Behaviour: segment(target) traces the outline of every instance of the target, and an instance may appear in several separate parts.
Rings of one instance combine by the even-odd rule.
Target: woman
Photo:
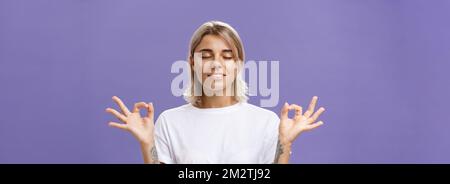
[[[189,54],[189,62],[191,69],[191,84],[184,96],[188,104],[162,112],[154,125],[154,108],[152,103],[137,102],[131,112],[118,97],[114,96],[113,100],[117,103],[122,112],[109,108],[105,109],[124,123],[109,122],[110,126],[122,129],[131,132],[139,142],[145,163],[253,163],[288,163],[291,153],[291,146],[294,141],[302,132],[316,128],[323,124],[321,121],[316,121],[325,108],[315,109],[317,97],[313,98],[307,110],[303,113],[301,106],[285,103],[281,110],[280,119],[274,112],[246,103],[246,85],[241,76],[244,59],[244,49],[240,38],[236,31],[226,23],[215,21],[211,21],[204,24],[197,29],[191,40]],[[147,116],[141,117],[139,112],[140,108],[148,111]],[[295,115],[292,119],[287,115],[290,110],[295,111]]]

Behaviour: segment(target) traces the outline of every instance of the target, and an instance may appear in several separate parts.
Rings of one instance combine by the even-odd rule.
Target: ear
[[[190,56],[189,59],[188,64],[189,62],[190,69],[191,71],[189,72],[194,73],[194,60],[192,56]]]
[[[189,59],[189,64],[192,66],[194,66],[194,61],[192,56],[190,56]]]

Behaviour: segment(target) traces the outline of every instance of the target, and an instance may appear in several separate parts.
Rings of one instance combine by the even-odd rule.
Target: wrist
[[[280,136],[278,143],[276,155],[275,159],[275,163],[282,164],[288,164],[289,162],[290,157],[292,153],[291,150],[292,143],[289,141],[287,141],[283,140]]]
[[[287,139],[286,139],[281,136],[280,135],[279,140],[280,148],[282,149],[284,153],[290,153],[292,144],[292,142]]]
[[[284,136],[280,135],[278,138],[279,142],[279,144],[284,145],[290,147],[292,145],[292,141],[291,141],[287,138]]]
[[[291,152],[291,148],[292,144],[290,143],[281,143],[281,142],[279,143],[283,146],[281,147],[284,153],[289,153],[290,154]]]
[[[155,145],[153,141],[149,141],[151,142],[140,142],[141,150],[143,158],[145,164],[155,164],[159,163],[158,160],[157,156],[156,151]]]
[[[150,141],[141,141],[139,142],[142,149],[143,148],[150,148],[154,146],[154,141],[152,140],[148,140]]]

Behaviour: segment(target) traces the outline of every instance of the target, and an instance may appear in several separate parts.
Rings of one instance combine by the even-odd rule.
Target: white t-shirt
[[[172,109],[167,110],[161,113],[156,122],[155,129],[155,144],[157,151],[159,161],[169,164],[178,163],[178,164],[201,163],[232,164],[244,163],[263,164],[273,163],[275,155],[278,138],[278,132],[279,118],[274,112],[243,102],[229,106],[218,108],[198,108],[190,104],[183,105]]]

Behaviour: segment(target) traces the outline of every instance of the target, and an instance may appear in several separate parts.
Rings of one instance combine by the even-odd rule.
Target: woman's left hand
[[[302,114],[302,107],[295,104],[291,104],[285,103],[281,111],[280,123],[279,130],[279,139],[280,143],[285,144],[292,144],[294,141],[302,132],[314,129],[322,125],[324,123],[321,121],[315,122],[319,117],[325,110],[322,106],[316,111],[314,110],[318,99],[316,95],[312,99],[306,112]],[[295,111],[295,115],[292,119],[288,117],[288,113],[291,109]]]

